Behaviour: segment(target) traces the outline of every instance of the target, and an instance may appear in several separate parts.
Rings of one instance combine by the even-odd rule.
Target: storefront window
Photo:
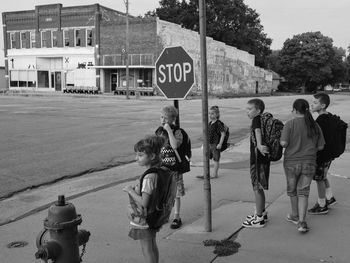
[[[49,88],[49,72],[47,71],[37,71],[38,87],[41,88]]]

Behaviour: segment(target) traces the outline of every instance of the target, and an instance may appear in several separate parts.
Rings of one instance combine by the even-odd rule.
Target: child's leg
[[[159,261],[159,252],[158,247],[156,241],[156,236],[152,239],[153,249],[154,253],[156,257],[156,262],[158,263]]]
[[[214,164],[213,173],[213,177],[216,178],[218,177],[219,163],[219,161],[215,161],[213,162]]]
[[[290,196],[291,208],[291,216],[297,216],[299,212],[298,211],[298,196]]]
[[[324,207],[326,204],[326,192],[325,181],[323,180],[319,181],[316,181],[317,185],[318,195],[318,200],[319,198],[318,202],[321,207]]]
[[[181,202],[180,197],[176,197],[175,199],[174,210],[174,219],[179,219],[180,217],[180,212]]]
[[[256,214],[261,217],[265,209],[265,197],[264,190],[262,189],[256,189],[258,190],[254,190],[255,197],[256,209]]]
[[[149,238],[151,239],[146,239],[140,240],[142,251],[145,259],[145,263],[157,263],[157,260],[156,255],[154,251],[153,244],[153,238]]]

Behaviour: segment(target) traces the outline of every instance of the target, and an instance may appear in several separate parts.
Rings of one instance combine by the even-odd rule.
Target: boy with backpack
[[[242,225],[243,227],[252,228],[260,228],[265,226],[267,218],[267,212],[265,209],[265,195],[264,190],[268,190],[268,186],[270,169],[270,161],[268,157],[269,151],[268,147],[264,143],[262,139],[262,129],[261,116],[265,108],[264,102],[260,99],[250,99],[247,104],[247,115],[252,120],[250,138],[250,172],[252,185],[255,196],[255,200],[256,210],[254,214],[248,215]]]
[[[173,229],[177,229],[181,227],[182,221],[180,216],[181,200],[180,198],[185,195],[185,190],[183,178],[183,173],[187,172],[190,170],[191,146],[189,137],[185,131],[175,126],[175,122],[178,115],[177,109],[173,106],[167,106],[162,109],[160,119],[161,125],[155,132],[157,136],[161,136],[165,139],[165,143],[161,150],[161,161],[162,165],[170,169],[176,181],[177,191],[175,201],[174,218],[170,227]]]
[[[326,142],[323,150],[319,151],[317,154],[316,165],[317,163],[316,172],[314,178],[317,184],[318,195],[318,199],[314,207],[313,207],[307,211],[311,214],[328,214],[328,207],[333,205],[337,202],[333,195],[327,176],[329,168],[333,159],[339,156],[345,150],[346,138],[346,132],[347,124],[338,117],[328,112],[327,109],[330,103],[330,98],[328,94],[324,93],[315,94],[311,106],[311,110],[319,115],[316,120],[323,133]]]

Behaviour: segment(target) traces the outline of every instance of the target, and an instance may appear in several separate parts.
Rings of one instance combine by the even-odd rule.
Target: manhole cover
[[[16,242],[12,242],[8,244],[7,243],[7,248],[11,249],[12,248],[24,247],[24,246],[28,245],[28,242],[22,241],[14,241]]]

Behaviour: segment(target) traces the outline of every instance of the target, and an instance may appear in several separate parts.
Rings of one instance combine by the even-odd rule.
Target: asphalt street
[[[135,142],[146,134],[151,134],[159,124],[159,113],[162,106],[173,103],[160,97],[127,100],[123,97],[92,96],[88,97],[60,96],[0,96],[0,149],[1,154],[0,163],[0,198],[9,197],[13,193],[40,185],[54,182],[61,179],[79,176],[106,169],[134,161],[133,146]],[[221,118],[230,128],[231,135],[230,140],[234,143],[247,136],[249,128],[249,122],[244,109],[249,98],[236,98],[234,99],[209,99],[209,105],[218,105],[221,110]],[[199,147],[201,143],[202,125],[202,104],[200,99],[180,101],[180,119],[181,125],[190,135],[194,147]],[[310,95],[265,97],[266,109],[282,120],[288,119],[294,99],[300,97],[312,100]],[[350,96],[343,95],[332,95],[332,102],[331,111],[341,115],[345,121],[350,122],[349,104]],[[121,181],[129,175],[120,175]]]

